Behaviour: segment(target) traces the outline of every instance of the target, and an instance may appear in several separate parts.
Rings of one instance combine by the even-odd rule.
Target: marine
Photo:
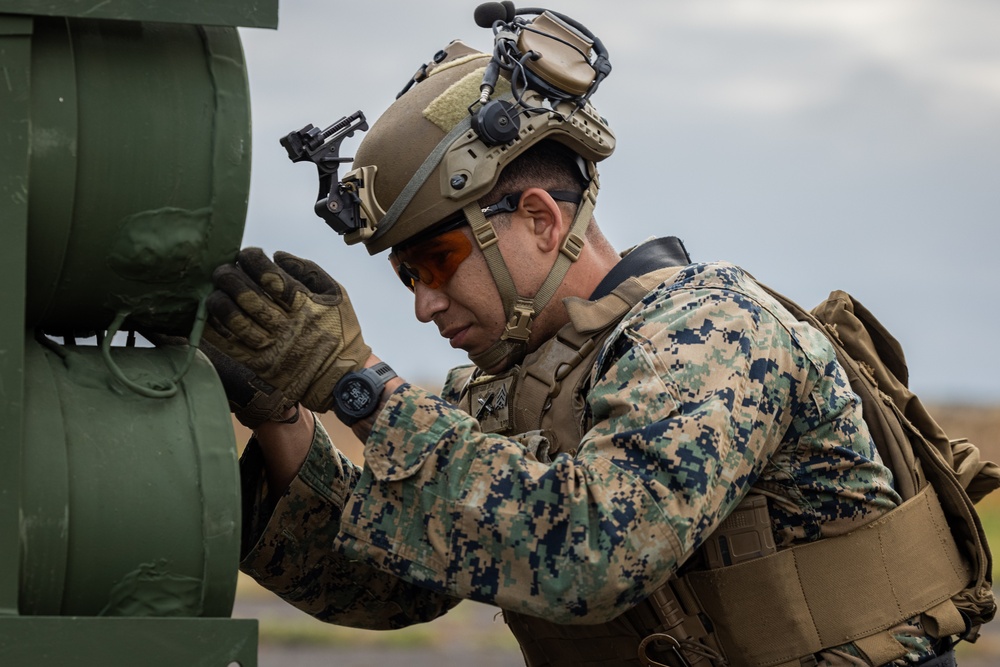
[[[249,248],[216,272],[206,340],[269,388],[249,407],[255,432],[241,463],[245,509],[241,568],[290,603],[322,620],[357,627],[392,629],[435,619],[466,598],[498,606],[518,640],[527,665],[954,665],[952,643],[971,630],[936,588],[905,614],[878,601],[864,601],[880,615],[875,625],[856,628],[849,619],[795,645],[792,627],[754,627],[742,620],[769,617],[711,582],[745,567],[778,562],[897,525],[903,502],[877,450],[852,385],[827,334],[794,315],[742,268],[722,261],[693,261],[677,237],[650,239],[620,253],[607,241],[592,214],[600,184],[596,164],[613,153],[615,137],[590,100],[611,69],[606,47],[583,25],[555,11],[516,10],[511,3],[486,3],[476,14],[497,36],[492,55],[453,41],[422,67],[363,139],[351,171],[331,184],[316,210],[353,245],[362,243],[371,254],[388,251],[392,268],[413,295],[415,315],[468,355],[472,364],[452,371],[439,395],[407,382],[367,346],[345,289],[311,260]],[[364,465],[355,465],[338,450],[312,412],[332,410],[365,442]],[[834,581],[868,581],[875,562],[862,558],[835,563]],[[946,578],[960,591],[969,577],[951,540],[942,551],[956,563]],[[330,162],[330,151],[290,149],[290,157]],[[833,615],[846,617],[866,591],[853,590]],[[713,599],[739,622],[713,624]],[[755,526],[750,532],[726,532],[745,518]],[[784,577],[765,584],[797,590]],[[292,148],[310,145],[307,127]]]

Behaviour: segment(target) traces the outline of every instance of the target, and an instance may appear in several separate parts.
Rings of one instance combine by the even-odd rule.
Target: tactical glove
[[[230,358],[203,339],[198,347],[213,365],[219,377],[228,401],[230,410],[241,424],[252,430],[269,421],[284,421],[280,418],[297,403],[287,399],[281,392],[257,376],[248,368]],[[188,338],[162,334],[157,332],[141,331],[142,335],[158,347],[170,345],[179,346],[189,346]],[[298,420],[297,410],[290,421]]]
[[[283,421],[282,416],[297,403],[286,398],[282,392],[255,375],[250,369],[228,357],[209,343],[202,341],[198,348],[211,360],[219,376],[227,397],[231,411],[240,423],[252,430],[269,421]],[[287,421],[292,422],[297,421],[298,411]]]
[[[361,368],[372,352],[361,336],[360,327],[348,296],[339,284],[314,263],[283,252],[276,252],[273,263],[259,248],[246,248],[238,254],[237,265],[223,265],[213,273],[216,289],[207,299],[210,326],[206,327],[203,338],[233,360],[248,367],[255,374],[281,391],[287,400],[300,402],[307,408],[321,413],[331,407],[334,384],[346,373]]]

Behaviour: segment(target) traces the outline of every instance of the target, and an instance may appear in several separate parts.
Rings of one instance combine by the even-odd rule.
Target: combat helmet
[[[603,43],[584,27],[563,14],[537,9],[516,10],[511,2],[481,4],[476,11],[477,24],[494,30],[494,53],[482,53],[456,40],[419,68],[387,111],[376,121],[359,146],[351,171],[336,180],[340,140],[368,126],[360,111],[321,132],[310,125],[282,140],[293,161],[311,160],[320,168],[321,190],[315,211],[350,244],[363,243],[372,255],[433,232],[441,223],[464,213],[486,257],[504,303],[508,325],[501,341],[483,358],[472,358],[481,368],[523,353],[533,316],[541,311],[582,249],[584,232],[592,213],[598,187],[596,163],[614,152],[615,137],[589,100],[611,69]],[[587,185],[559,259],[541,289],[532,299],[518,295],[495,241],[496,235],[478,200],[494,187],[504,166],[543,140],[559,141],[580,157]]]

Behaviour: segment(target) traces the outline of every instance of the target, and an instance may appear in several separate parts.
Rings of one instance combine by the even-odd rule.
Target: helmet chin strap
[[[485,372],[504,370],[520,362],[525,356],[533,319],[543,310],[562,282],[569,268],[578,258],[583,248],[586,229],[594,210],[599,184],[595,169],[557,257],[545,280],[533,298],[520,296],[517,292],[506,263],[499,249],[496,232],[478,204],[474,202],[465,206],[463,210],[496,284],[503,303],[507,324],[499,340],[482,353],[469,355],[470,360]]]

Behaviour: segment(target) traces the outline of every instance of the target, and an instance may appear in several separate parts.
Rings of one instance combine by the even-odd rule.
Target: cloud
[[[996,47],[996,27],[1000,22],[1000,4],[979,2],[931,3],[906,0],[801,2],[795,1],[728,1],[705,3],[623,3],[628,9],[607,18],[603,26],[605,43],[614,44],[613,59],[618,72],[627,69],[649,83],[642,91],[665,103],[689,107],[692,113],[747,113],[767,115],[787,115],[824,104],[840,94],[847,94],[858,70],[879,69],[914,88],[923,90],[937,113],[964,122],[987,120],[1000,109],[1000,55]]]

